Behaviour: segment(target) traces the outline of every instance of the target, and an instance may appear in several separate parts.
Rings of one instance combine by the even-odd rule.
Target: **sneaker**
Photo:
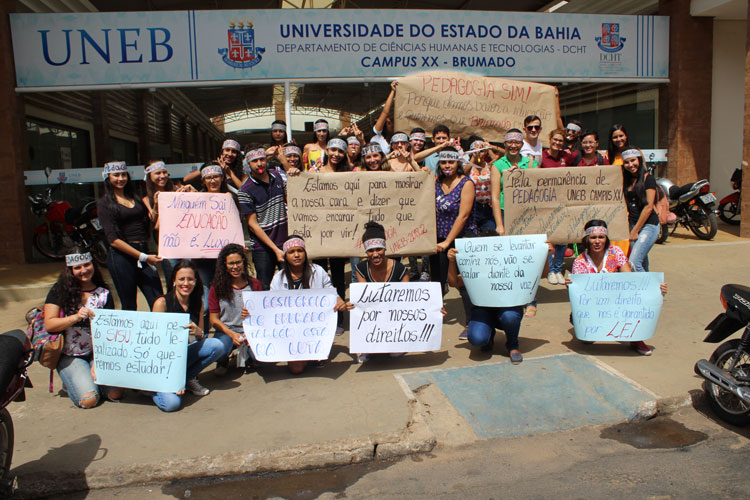
[[[468,338],[468,327],[465,327],[459,336],[459,340],[464,340]]]
[[[557,283],[559,285],[564,285],[565,283],[565,278],[563,273],[559,272],[560,273],[556,273]]]
[[[389,356],[392,358],[396,358],[401,357],[405,355],[405,352],[392,352],[394,353],[389,353]]]
[[[557,276],[557,273],[550,272],[547,277],[548,281],[550,285],[555,285],[559,284]]]
[[[189,380],[186,385],[186,389],[192,393],[197,396],[204,396],[210,393],[209,389],[201,385],[197,378],[192,378],[194,379]]]
[[[422,272],[419,277],[419,281],[425,282],[429,282],[430,281],[430,277],[429,273],[425,272]]]
[[[338,336],[339,336],[343,335],[345,330],[343,327],[339,326],[336,329],[335,335]]]
[[[357,357],[357,362],[360,364],[362,364],[369,360],[371,357],[371,355],[369,354],[358,354]]]
[[[645,356],[649,356],[653,353],[652,348],[642,341],[636,341],[630,343],[632,349],[633,349],[640,354]]]

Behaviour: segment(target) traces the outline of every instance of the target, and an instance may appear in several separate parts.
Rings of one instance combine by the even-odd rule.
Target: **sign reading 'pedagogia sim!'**
[[[173,11],[42,14],[10,14],[18,88],[123,84],[141,86],[157,83],[182,83],[208,81],[396,77],[437,69],[513,78],[536,79],[594,78],[629,80],[668,79],[669,18],[661,16],[640,16],[461,11],[306,9],[269,10]]]

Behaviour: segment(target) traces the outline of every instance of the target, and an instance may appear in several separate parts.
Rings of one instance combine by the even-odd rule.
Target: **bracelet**
[[[142,262],[146,262],[148,259],[148,255],[142,252],[141,252],[138,258],[138,261],[142,263]]]

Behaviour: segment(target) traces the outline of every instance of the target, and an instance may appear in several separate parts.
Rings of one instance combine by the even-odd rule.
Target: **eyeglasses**
[[[243,266],[243,261],[236,261],[234,262],[226,262],[226,266],[229,267],[239,267]]]
[[[527,127],[526,125],[526,130],[531,131],[541,130],[541,125],[528,125]]]

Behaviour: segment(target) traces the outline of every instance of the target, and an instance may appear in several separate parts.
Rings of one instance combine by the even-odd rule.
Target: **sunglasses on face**
[[[531,131],[541,130],[541,125],[530,125],[526,127],[526,130]]]

